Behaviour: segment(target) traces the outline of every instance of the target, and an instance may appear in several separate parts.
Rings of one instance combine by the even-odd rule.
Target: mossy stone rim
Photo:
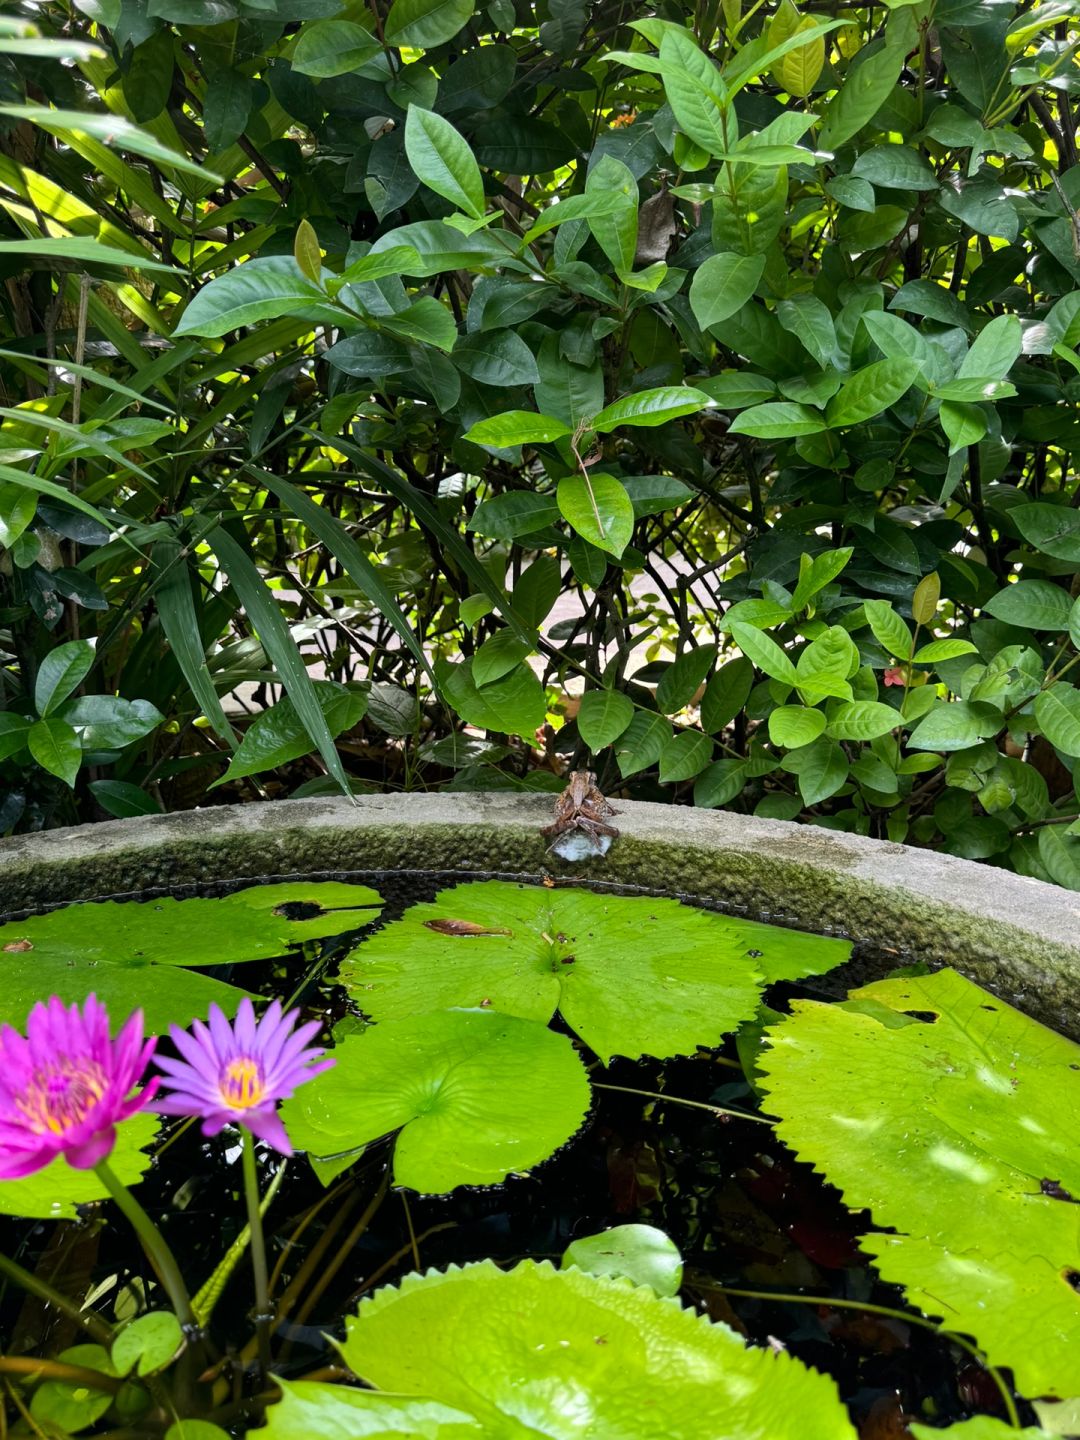
[[[571,866],[549,853],[539,828],[551,818],[551,798],[502,794],[416,794],[364,796],[356,803],[326,798],[226,806],[70,828],[0,841],[0,915],[73,900],[168,889],[235,878],[363,871],[425,870],[514,874],[537,881],[545,874],[635,886],[718,903],[729,910],[886,946],[933,963],[949,963],[1065,1033],[1080,1033],[1080,894],[955,857],[793,823],[644,802],[618,801],[620,837],[605,858]]]

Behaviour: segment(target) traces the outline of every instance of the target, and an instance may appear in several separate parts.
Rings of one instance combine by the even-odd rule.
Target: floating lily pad
[[[438,1440],[474,1433],[462,1428],[466,1416],[488,1437],[546,1436],[558,1440],[698,1440],[707,1435],[741,1440],[855,1440],[855,1433],[831,1381],[784,1353],[747,1348],[735,1332],[655,1295],[648,1287],[525,1261],[508,1273],[489,1262],[409,1277],[362,1302],[341,1349],[348,1367],[366,1383],[395,1396],[449,1405],[454,1417],[429,1430],[386,1432],[429,1435]],[[318,1429],[316,1402],[305,1436],[347,1433]],[[275,1440],[301,1432],[269,1429]]]
[[[367,1143],[399,1130],[394,1153],[394,1182],[425,1193],[445,1193],[460,1185],[487,1185],[502,1182],[510,1173],[527,1171],[546,1159],[579,1129],[591,1097],[585,1069],[570,1040],[539,1023],[480,1010],[433,1013],[382,1024],[346,1038],[335,1051],[336,1066],[284,1104],[282,1115],[294,1145],[316,1157],[338,1157],[318,1170],[325,1180],[344,1169]]]
[[[626,1278],[639,1285],[649,1285],[659,1296],[675,1296],[682,1285],[683,1261],[678,1248],[666,1234],[653,1226],[642,1224],[626,1224],[575,1240],[563,1254],[562,1267],[573,1266],[595,1275]]]
[[[381,896],[367,886],[328,882],[299,882],[245,888],[225,897],[81,903],[0,926],[0,1020],[21,1028],[33,1004],[44,995],[55,994],[68,1003],[82,1001],[93,991],[106,1004],[116,1024],[141,1005],[148,1032],[163,1032],[171,1022],[185,1025],[195,1016],[205,1015],[212,1000],[231,1015],[246,991],[213,978],[189,973],[192,968],[272,958],[305,941],[339,934],[373,921],[381,911]]]
[[[267,1411],[266,1427],[258,1432],[266,1440],[392,1440],[403,1435],[423,1440],[482,1440],[492,1435],[475,1418],[434,1401],[397,1398],[358,1389],[315,1382],[290,1382],[274,1377],[282,1392],[282,1400]]]
[[[441,892],[433,902],[412,907],[403,917],[357,947],[342,964],[341,979],[365,1013],[380,1021],[432,1010],[489,1004],[498,1011],[546,1022],[558,1008],[567,1024],[606,1062],[614,1055],[667,1057],[718,1044],[722,1036],[755,1013],[766,981],[822,973],[848,958],[849,942],[799,933],[689,907],[671,899],[617,896],[491,881],[458,886]]]
[[[92,1426],[109,1408],[113,1401],[113,1392],[103,1389],[99,1391],[87,1385],[45,1379],[35,1390],[30,1403],[30,1413],[39,1424],[51,1433],[75,1434]],[[114,1378],[116,1373],[107,1351],[98,1344],[80,1344],[62,1351],[58,1358],[62,1361]]]
[[[913,1303],[952,1330],[973,1335],[993,1364],[1011,1367],[1022,1394],[1059,1398],[1080,1394],[1080,1154],[1075,1139],[1080,1100],[1080,1047],[1034,1021],[954,972],[945,970],[931,975],[881,981],[854,992],[852,1006],[796,1002],[791,1016],[768,1032],[770,1046],[759,1059],[770,1109],[782,1116],[779,1137],[841,1189],[849,1206],[870,1209],[876,1224],[898,1233],[866,1235],[861,1242],[886,1280],[902,1285]]]
[[[59,1156],[49,1166],[24,1179],[0,1181],[0,1213],[29,1218],[54,1219],[77,1218],[76,1205],[108,1198],[108,1192],[92,1170],[76,1170]],[[129,1188],[139,1182],[150,1165],[150,1156],[143,1151],[154,1140],[159,1124],[158,1116],[141,1111],[118,1127],[116,1144],[109,1161],[110,1167]]]
[[[1003,1420],[987,1416],[979,1416],[955,1423],[943,1429],[912,1423],[911,1433],[918,1440],[1041,1440],[1046,1440],[1047,1432],[1036,1427],[1029,1427],[1019,1430]]]

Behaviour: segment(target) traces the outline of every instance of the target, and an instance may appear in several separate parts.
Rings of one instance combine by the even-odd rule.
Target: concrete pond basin
[[[1054,1028],[1080,1039],[1080,894],[948,855],[787,822],[641,802],[618,802],[620,835],[605,857],[571,865],[550,852],[540,830],[551,818],[550,796],[411,794],[364,796],[356,802],[322,798],[227,806],[83,826],[0,840],[0,916],[95,897],[132,897],[233,880],[397,871],[443,872],[462,879],[495,874],[535,882],[545,877],[633,887],[712,903],[731,912],[869,943],[908,960],[950,965]]]

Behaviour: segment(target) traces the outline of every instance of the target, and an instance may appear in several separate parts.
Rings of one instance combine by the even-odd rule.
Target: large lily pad
[[[81,903],[0,926],[0,1020],[21,1028],[34,1002],[53,993],[69,1004],[96,992],[117,1022],[141,1005],[148,1032],[162,1032],[172,1023],[186,1025],[194,1016],[205,1015],[212,1000],[231,1015],[246,991],[213,978],[190,973],[193,968],[277,957],[302,942],[352,930],[378,917],[382,901],[377,892],[363,885],[303,881],[247,888],[224,897]]]
[[[0,1181],[0,1213],[30,1218],[53,1219],[68,1219],[77,1217],[77,1205],[108,1198],[108,1191],[92,1170],[76,1170],[59,1156],[42,1170],[24,1179]],[[159,1123],[157,1115],[140,1111],[118,1127],[116,1146],[110,1158],[110,1166],[125,1184],[133,1187],[150,1167],[151,1159],[145,1151],[155,1137]]]
[[[458,886],[441,892],[433,902],[416,906],[355,949],[342,965],[341,978],[365,1013],[380,1021],[433,1010],[489,1004],[501,1012],[547,1022],[558,1008],[567,1024],[606,1062],[614,1055],[667,1057],[718,1044],[722,1036],[755,1013],[766,981],[822,973],[845,960],[851,949],[846,941],[812,936],[689,907],[674,900],[618,896],[492,881]]]
[[[527,1171],[549,1157],[577,1131],[590,1105],[587,1072],[569,1039],[534,1021],[479,1010],[433,1013],[385,1023],[346,1038],[335,1051],[336,1066],[284,1104],[282,1115],[294,1144],[315,1157],[338,1157],[318,1169],[324,1180],[346,1167],[367,1143],[396,1131],[394,1178],[398,1184],[427,1193],[445,1193],[460,1185],[486,1185],[504,1181],[509,1173]]]
[[[400,1397],[445,1403],[455,1415],[431,1430],[385,1432],[430,1434],[436,1440],[471,1434],[459,1417],[468,1417],[489,1440],[542,1436],[557,1440],[697,1440],[706,1435],[731,1440],[855,1440],[855,1433],[831,1381],[784,1353],[747,1348],[736,1333],[632,1283],[526,1261],[507,1273],[488,1262],[410,1277],[362,1302],[341,1349],[349,1368],[370,1385]],[[346,1434],[318,1429],[318,1403],[314,1401],[307,1430],[275,1428],[275,1411],[269,1411],[269,1437]]]
[[[861,1242],[885,1278],[903,1286],[912,1302],[953,1330],[973,1335],[994,1364],[1011,1367],[1023,1394],[1064,1397],[1080,1394],[1080,1156],[1075,1137],[1080,1101],[1080,1048],[952,971],[945,969],[933,975],[885,980],[856,991],[848,1005],[796,1002],[792,1015],[766,1033],[771,1044],[759,1060],[771,1109],[783,1117],[777,1134],[841,1188],[849,1206],[870,1209],[876,1223],[898,1233],[866,1235]]]

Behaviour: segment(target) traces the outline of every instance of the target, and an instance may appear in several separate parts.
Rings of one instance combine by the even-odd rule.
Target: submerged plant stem
[[[264,1380],[269,1373],[270,1359],[270,1325],[271,1317],[265,1243],[260,1206],[254,1135],[247,1128],[242,1127],[243,1145],[242,1156],[244,1185],[249,1221],[251,1251],[255,1286],[256,1328],[259,1362]]]
[[[872,1303],[825,1296],[740,1289],[716,1283],[710,1280],[707,1287],[727,1295],[760,1300],[845,1308],[892,1318],[930,1331],[967,1352],[991,1378],[999,1392],[1011,1426],[1018,1430],[1022,1428],[1020,1417],[1012,1394],[1000,1373],[972,1341],[924,1317],[907,1311]]]
[[[594,1082],[593,1088],[636,1095],[686,1107],[700,1109],[719,1116],[726,1116],[771,1126],[775,1123],[763,1116],[662,1093],[631,1087]]]
[[[121,1211],[132,1225],[172,1305],[182,1327],[193,1328],[196,1323],[187,1289],[175,1258],[160,1231],[138,1201],[110,1167],[107,1161],[101,1161],[95,1168],[95,1172]]]
[[[72,1300],[0,1252],[0,1274],[25,1291],[35,1296],[66,1316],[93,1338],[106,1347],[110,1346],[114,1337],[114,1329],[95,1312],[83,1310]]]
[[[414,1264],[417,1271],[421,1270],[421,1262],[418,1244],[405,1191],[401,1189],[399,1193],[402,1201],[407,1225],[411,1250]]]
[[[390,1171],[388,1166],[377,1191],[352,1228],[332,1260],[325,1266],[317,1282],[305,1299],[295,1318],[295,1324],[299,1326],[305,1323],[324,1292],[353,1251],[362,1236],[366,1231],[381,1205],[389,1187]]]
[[[125,1382],[123,1378],[109,1375],[91,1368],[72,1364],[59,1360],[20,1355],[16,1356],[0,1356],[0,1374],[7,1374],[59,1381],[73,1386],[84,1387],[112,1394],[117,1394]]]

